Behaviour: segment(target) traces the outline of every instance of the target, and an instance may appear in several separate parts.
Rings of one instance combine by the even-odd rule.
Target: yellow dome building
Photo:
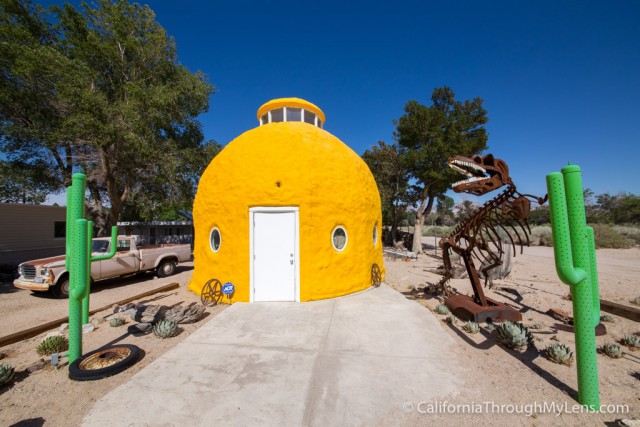
[[[228,144],[211,162],[200,179],[193,212],[195,233],[194,270],[190,290],[198,294],[210,279],[234,283],[232,302],[283,301],[307,301],[329,298],[364,290],[372,285],[372,272],[382,270],[381,203],[377,187],[371,172],[360,156],[337,138],[322,129],[326,117],[317,106],[298,98],[285,98],[270,101],[260,107],[257,114],[260,126],[244,133]]]

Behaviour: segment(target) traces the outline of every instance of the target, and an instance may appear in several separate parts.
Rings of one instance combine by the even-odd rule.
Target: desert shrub
[[[551,226],[547,224],[532,227],[531,230],[532,232],[530,237],[532,245],[543,246],[553,246],[552,233]]]
[[[625,237],[633,241],[635,245],[640,245],[640,227],[631,225],[615,225],[611,227],[616,231]]]
[[[629,248],[633,245],[633,241],[616,230],[612,226],[605,224],[591,224],[594,230],[596,248],[614,248],[616,249]]]
[[[424,227],[423,226],[422,235],[426,236],[447,237],[453,231],[454,227],[440,226],[428,226]]]

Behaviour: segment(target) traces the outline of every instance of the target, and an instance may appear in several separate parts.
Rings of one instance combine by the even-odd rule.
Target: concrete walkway
[[[208,322],[182,342],[98,401],[84,420],[84,426],[206,426],[219,425],[248,426],[257,425],[280,426],[398,425],[408,422],[408,415],[403,410],[403,402],[430,402],[454,392],[463,382],[462,363],[456,356],[452,339],[428,310],[383,284],[378,288],[354,295],[328,300],[305,303],[236,303]]]

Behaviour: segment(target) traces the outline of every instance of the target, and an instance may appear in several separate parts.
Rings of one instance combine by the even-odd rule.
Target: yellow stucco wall
[[[195,246],[194,251],[195,265],[190,290],[199,294],[203,285],[211,278],[216,278],[223,283],[229,281],[235,284],[234,302],[250,300],[250,262],[249,211],[251,207],[274,206],[295,206],[299,208],[300,282],[300,301],[307,301],[334,297],[366,289],[371,286],[371,267],[375,262],[383,270],[381,232],[381,207],[379,194],[373,177],[367,166],[355,152],[328,132],[306,123],[290,122],[267,124],[246,132],[227,145],[211,163],[201,177],[194,205]],[[331,244],[331,233],[338,224],[344,226],[348,234],[348,245],[342,252],[337,252]],[[216,226],[221,232],[221,247],[215,254],[210,247],[210,231]],[[378,230],[377,244],[373,246],[373,232],[374,224]]]

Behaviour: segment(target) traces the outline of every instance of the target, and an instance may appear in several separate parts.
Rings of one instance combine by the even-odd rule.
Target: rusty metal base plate
[[[520,312],[506,305],[486,297],[489,306],[482,306],[476,303],[471,297],[463,295],[454,295],[445,299],[445,303],[450,309],[455,316],[465,321],[473,321],[477,323],[489,322],[498,323],[507,320],[518,322],[522,321],[522,316]]]

